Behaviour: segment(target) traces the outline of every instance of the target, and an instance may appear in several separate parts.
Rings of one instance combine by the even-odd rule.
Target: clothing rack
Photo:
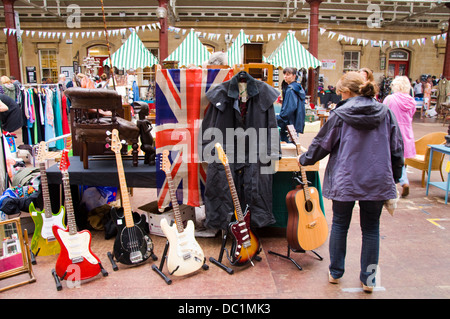
[[[66,97],[62,98],[62,91],[58,83],[45,84],[33,83],[22,84],[22,89],[24,97],[21,103],[21,107],[24,113],[24,125],[22,130],[23,134],[27,136],[23,142],[31,146],[39,143],[41,141],[56,141],[56,145],[57,149],[62,149],[65,144],[58,139],[52,139],[55,137],[59,137],[70,132],[70,128],[68,122],[68,116],[66,108],[68,103]],[[50,108],[50,120],[48,123],[46,112],[47,112],[49,103],[53,104]],[[29,123],[27,118],[31,118],[31,113],[34,119]],[[47,94],[51,94],[49,100],[42,97],[50,95]]]

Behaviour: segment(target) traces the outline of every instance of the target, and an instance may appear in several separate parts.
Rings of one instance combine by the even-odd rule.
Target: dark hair
[[[287,74],[286,73],[297,75],[297,69],[293,67],[287,67],[283,69],[283,74]]]
[[[359,91],[362,96],[373,98],[378,92],[378,87],[374,82],[370,81],[367,81],[360,85]]]

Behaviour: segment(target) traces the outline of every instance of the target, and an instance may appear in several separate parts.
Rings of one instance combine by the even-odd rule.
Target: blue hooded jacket
[[[284,94],[282,107],[280,113],[277,117],[277,123],[280,128],[280,137],[281,141],[288,141],[288,135],[286,131],[287,125],[293,125],[297,133],[304,133],[305,119],[306,112],[305,109],[305,93],[301,85],[297,82],[293,82],[287,86]]]
[[[388,107],[370,98],[358,96],[339,102],[327,121],[310,144],[308,151],[300,156],[300,165],[311,165],[329,155],[323,183],[323,196],[331,200],[344,201],[364,200],[369,201],[378,201],[396,198],[397,193],[395,184],[400,178],[404,161],[403,154],[403,142],[400,129],[394,114]]]

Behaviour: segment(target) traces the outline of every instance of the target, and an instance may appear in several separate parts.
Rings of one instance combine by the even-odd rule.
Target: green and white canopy
[[[250,41],[247,36],[242,29],[240,31],[233,43],[227,51],[227,53],[228,65],[231,66],[242,63],[242,48],[241,50],[242,45],[246,43],[250,43]]]
[[[269,56],[267,60],[276,67],[280,67],[284,68],[289,67],[294,67],[298,69],[305,68],[305,69],[314,68],[321,66],[321,62],[316,58],[308,51],[304,48],[302,44],[295,38],[295,34],[292,32],[288,32],[287,36],[277,49]]]
[[[151,67],[155,64],[158,64],[158,60],[156,58],[144,45],[135,31],[132,31],[131,34],[123,45],[115,52],[111,55],[112,65],[117,68],[126,70],[131,69],[136,69],[140,68]],[[104,61],[103,65],[109,65],[110,63],[109,58]]]
[[[210,57],[210,53],[207,49],[201,42],[193,29],[192,29],[187,36],[182,42],[164,61],[178,61],[179,67],[183,66],[187,66],[192,64],[196,66],[202,66],[203,63],[208,61]]]

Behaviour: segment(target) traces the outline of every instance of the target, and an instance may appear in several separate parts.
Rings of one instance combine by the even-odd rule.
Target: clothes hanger
[[[247,82],[248,73],[245,71],[241,71],[237,74],[238,78],[238,81],[241,82]]]

